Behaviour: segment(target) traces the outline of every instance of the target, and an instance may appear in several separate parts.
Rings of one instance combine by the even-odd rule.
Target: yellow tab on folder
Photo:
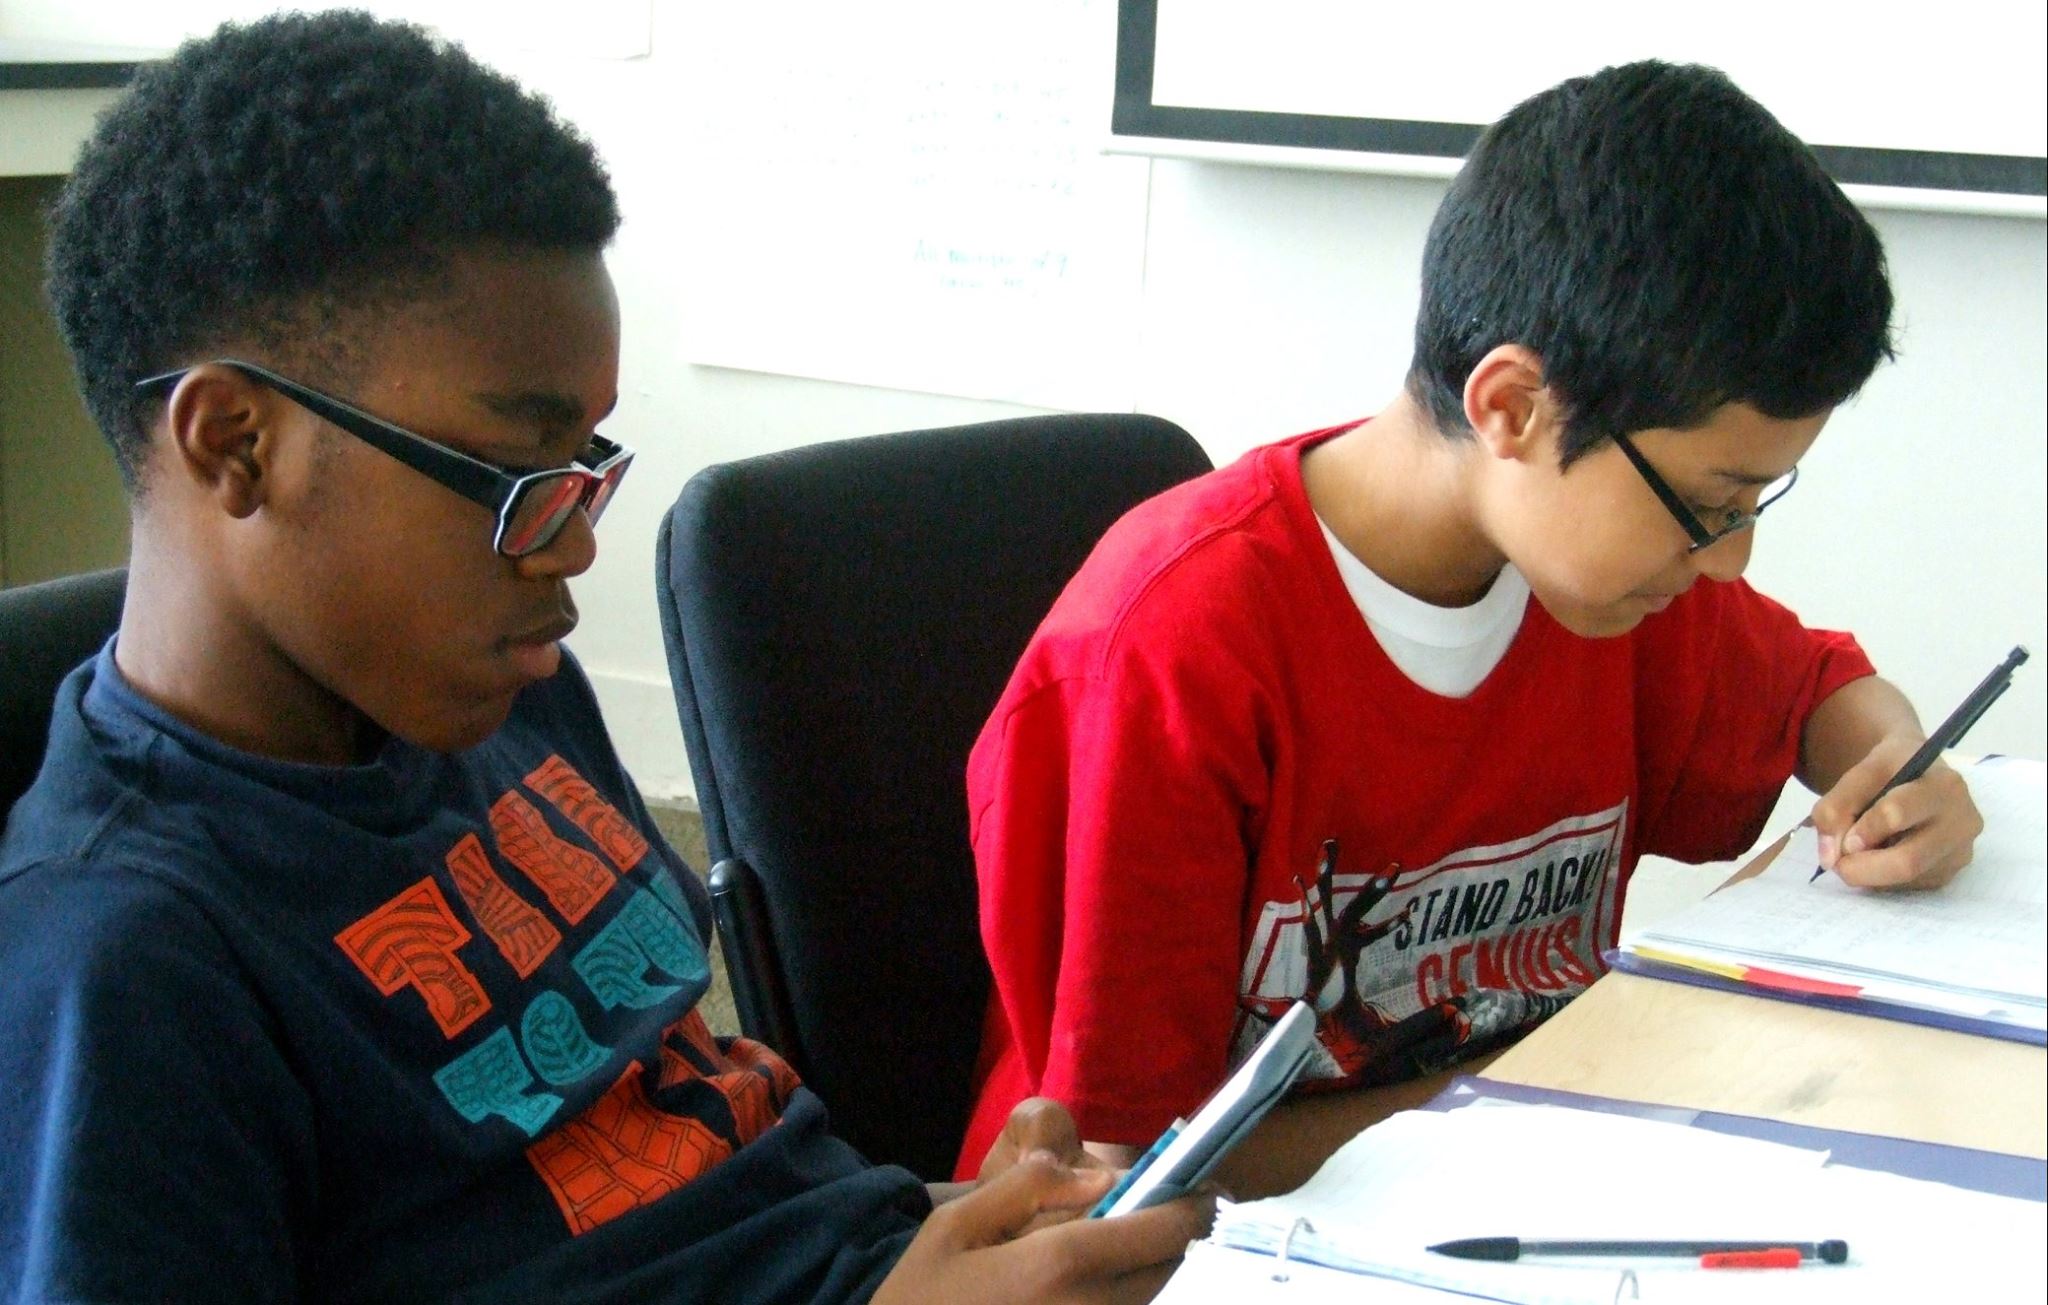
[[[1654,948],[1637,945],[1629,948],[1633,954],[1644,959],[1688,969],[1712,974],[1739,982],[1747,981],[1747,969],[1740,965],[1711,961]]]

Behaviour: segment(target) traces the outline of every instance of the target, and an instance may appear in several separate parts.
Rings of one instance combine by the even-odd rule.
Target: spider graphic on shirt
[[[1340,859],[1340,842],[1333,838],[1323,842],[1313,884],[1293,878],[1303,904],[1302,928],[1306,965],[1304,997],[1318,1007],[1318,1036],[1335,1061],[1343,1083],[1366,1085],[1388,1083],[1437,1070],[1477,1050],[1475,1042],[1546,1016],[1563,1004],[1561,998],[1483,989],[1433,1003],[1405,1017],[1395,1018],[1361,991],[1358,974],[1362,958],[1415,911],[1415,899],[1383,920],[1369,921],[1370,913],[1396,891],[1402,867],[1392,861],[1338,906],[1335,883]],[[1264,1023],[1271,1018],[1248,1003],[1245,1008]]]

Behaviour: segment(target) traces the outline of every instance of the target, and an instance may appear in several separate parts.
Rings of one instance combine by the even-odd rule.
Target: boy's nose
[[[1696,569],[1708,579],[1725,582],[1738,578],[1745,570],[1750,559],[1755,526],[1726,536],[1692,555]]]
[[[579,507],[573,510],[557,536],[544,547],[517,560],[519,572],[528,578],[568,578],[582,574],[594,563],[596,548],[594,529],[585,511]]]

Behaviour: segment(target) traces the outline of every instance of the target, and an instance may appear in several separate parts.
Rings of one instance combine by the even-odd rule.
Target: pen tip
[[[1832,1264],[1840,1264],[1846,1261],[1848,1254],[1848,1249],[1845,1241],[1840,1239],[1829,1239],[1818,1243],[1818,1255],[1822,1261]]]

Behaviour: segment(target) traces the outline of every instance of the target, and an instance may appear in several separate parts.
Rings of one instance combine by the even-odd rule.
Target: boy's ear
[[[169,435],[161,472],[181,477],[235,518],[247,518],[261,505],[268,488],[267,464],[275,441],[268,424],[277,414],[269,392],[231,368],[205,364],[191,369],[172,391],[164,416]]]
[[[1465,419],[1481,445],[1492,456],[1524,461],[1553,441],[1562,415],[1547,385],[1541,357],[1523,345],[1509,343],[1496,346],[1480,359],[1469,375],[1464,390]]]

